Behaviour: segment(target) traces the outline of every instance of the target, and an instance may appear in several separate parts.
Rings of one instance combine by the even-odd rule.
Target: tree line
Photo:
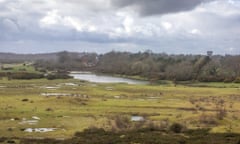
[[[57,70],[70,71],[74,70],[85,71],[90,71],[100,73],[123,75],[132,76],[140,76],[154,81],[161,80],[184,81],[192,81],[194,80],[204,82],[240,82],[240,55],[227,55],[223,56],[219,55],[210,56],[204,55],[169,55],[164,53],[156,54],[149,51],[135,53],[125,52],[120,52],[112,51],[108,53],[104,54],[88,53],[70,53],[65,51],[57,54],[58,59],[54,60],[39,60],[35,62],[35,66],[37,69],[48,70]]]

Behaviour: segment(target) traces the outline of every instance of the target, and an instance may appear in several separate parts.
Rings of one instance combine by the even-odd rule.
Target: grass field
[[[113,120],[120,115],[130,119],[132,115],[143,116],[145,120],[159,126],[170,125],[175,122],[180,123],[190,129],[205,128],[211,128],[211,132],[223,133],[224,132],[231,132],[240,133],[240,112],[238,108],[240,107],[240,85],[236,84],[230,84],[216,83],[212,84],[208,83],[191,86],[181,85],[174,86],[170,83],[166,85],[138,85],[116,84],[96,84],[72,79],[68,80],[55,80],[51,81],[43,79],[37,80],[10,80],[2,79],[0,82],[0,137],[23,137],[27,138],[31,137],[60,138],[69,138],[73,136],[75,132],[80,131],[92,126],[110,130],[114,127]],[[55,131],[49,132],[26,132],[26,128],[54,128]]]
[[[2,64],[0,70],[0,72],[25,72],[34,73],[38,73],[32,65],[33,64],[18,63],[15,63],[11,64]]]

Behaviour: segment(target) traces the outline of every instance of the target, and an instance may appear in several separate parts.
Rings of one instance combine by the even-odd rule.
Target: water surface
[[[72,76],[73,76],[75,80],[76,79],[84,80],[86,81],[98,83],[119,83],[136,84],[147,84],[148,82],[146,81],[136,80],[125,78],[111,76],[103,75],[98,75],[93,73],[81,72],[73,72],[69,75]]]
[[[132,116],[131,119],[131,121],[136,121],[136,122],[140,121],[144,121],[145,120],[143,116]]]

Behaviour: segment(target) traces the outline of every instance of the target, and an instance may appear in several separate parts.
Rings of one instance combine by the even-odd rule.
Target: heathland
[[[147,84],[105,83],[95,83],[79,80],[66,76],[66,71],[61,71],[60,67],[53,69],[38,65],[36,61],[24,61],[24,63],[16,63],[2,62],[1,70],[0,91],[0,142],[5,143],[154,143],[183,143],[226,143],[235,144],[240,143],[240,114],[239,108],[240,104],[240,84],[235,80],[238,78],[237,71],[234,80],[222,82],[202,82],[197,79],[192,79],[189,81],[180,81],[176,79],[156,79],[152,80]],[[124,76],[150,80],[149,78],[142,75],[129,75],[124,73]],[[95,66],[90,63],[86,63],[85,68],[89,70]],[[205,63],[201,68],[201,72],[205,70],[202,68],[209,63]],[[110,73],[116,75],[120,75],[117,73]],[[202,74],[198,73],[198,78]]]

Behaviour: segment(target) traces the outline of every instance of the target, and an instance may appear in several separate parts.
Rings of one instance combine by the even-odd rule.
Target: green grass
[[[235,83],[233,88],[231,84],[216,83],[217,87],[204,87],[180,85],[175,86],[173,85],[138,85],[116,84],[97,84],[85,82],[81,82],[77,80],[54,80],[50,81],[45,79],[35,80],[9,80],[4,79],[0,81],[0,137],[48,137],[53,138],[72,137],[76,131],[80,131],[91,126],[102,127],[108,130],[109,126],[109,119],[117,115],[144,115],[148,121],[152,121],[159,123],[166,120],[170,123],[177,122],[184,124],[189,128],[211,128],[213,132],[226,132],[230,130],[232,132],[240,133],[240,119],[239,114],[240,100],[239,96],[240,88],[236,88],[240,86]],[[200,118],[204,115],[209,115],[214,118],[216,117],[216,101],[224,99],[224,106],[227,111],[227,115],[221,120],[216,119],[216,125],[205,124],[200,122]],[[20,130],[25,128],[57,128],[55,132],[41,133],[27,133]],[[32,115],[40,118],[40,120],[36,125],[20,124],[23,118],[32,119]],[[43,96],[42,93],[61,93],[73,95],[74,96]],[[76,86],[70,86],[65,83],[74,83]],[[21,120],[11,121],[13,117]],[[219,85],[224,85],[224,87],[219,87]],[[56,87],[52,89],[46,87]],[[29,99],[24,102],[23,99]]]
[[[2,68],[6,68],[6,70],[2,69],[0,69],[0,72],[24,72],[35,73],[39,73],[39,72],[35,70],[35,69],[32,65],[28,64],[21,63],[17,63],[15,64],[5,64],[1,65],[4,67]]]
[[[223,88],[239,88],[239,83],[226,83],[220,82],[222,83],[218,82],[180,82],[180,84],[183,84],[187,86],[198,87],[208,87]]]

